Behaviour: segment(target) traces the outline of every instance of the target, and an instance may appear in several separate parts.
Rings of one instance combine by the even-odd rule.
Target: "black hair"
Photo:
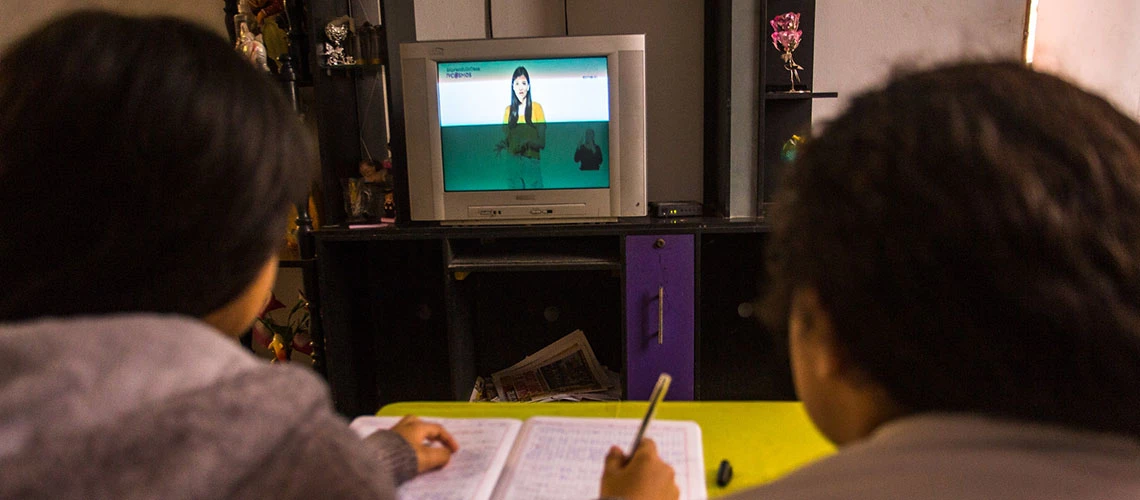
[[[513,89],[513,83],[517,78],[521,76],[525,77],[529,86],[531,80],[528,72],[523,66],[519,66],[513,73],[511,80],[512,85],[511,96],[511,102],[508,121],[510,129],[517,125],[519,118],[517,109],[520,102]],[[527,101],[525,109],[525,119],[526,123],[532,123],[532,108],[533,104],[532,91],[528,86],[527,97]]]
[[[1140,436],[1140,126],[1104,100],[1060,79],[1011,63],[963,63],[894,78],[885,88],[862,95],[817,138],[807,143],[778,196],[767,260],[771,278],[766,315],[774,327],[784,329],[790,295],[800,287],[816,288],[824,309],[832,316],[838,344],[855,365],[883,386],[894,400],[913,411],[964,411]]]
[[[136,18],[94,11],[73,13],[49,23],[11,46],[0,59],[0,204],[6,211],[0,219],[0,320],[136,311],[181,313],[201,317],[232,301],[246,289],[283,239],[288,206],[305,198],[316,162],[310,139],[273,80],[240,57],[225,40],[205,29],[171,17]]]

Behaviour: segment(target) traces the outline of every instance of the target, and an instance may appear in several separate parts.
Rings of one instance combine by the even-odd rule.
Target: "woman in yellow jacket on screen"
[[[537,189],[543,187],[540,166],[541,151],[545,146],[545,117],[541,105],[532,99],[530,77],[525,67],[520,66],[513,72],[512,81],[511,103],[504,112],[503,123],[504,139],[496,145],[496,153],[506,149],[511,153],[510,163],[507,172],[508,184],[511,189]]]

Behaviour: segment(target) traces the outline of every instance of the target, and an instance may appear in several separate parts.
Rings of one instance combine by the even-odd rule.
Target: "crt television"
[[[627,35],[428,41],[401,44],[410,216],[413,221],[437,221],[444,224],[474,224],[606,221],[646,215],[646,136],[644,35]]]

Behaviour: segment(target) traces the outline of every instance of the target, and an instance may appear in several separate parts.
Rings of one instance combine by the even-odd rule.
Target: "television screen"
[[[438,104],[444,192],[474,191],[595,189],[610,187],[609,150],[610,99],[606,57],[572,57],[563,58],[438,62]]]
[[[644,34],[452,40],[401,43],[400,48],[403,117],[405,124],[407,187],[410,220],[437,221],[443,224],[490,224],[603,222],[625,217],[643,217],[646,213],[646,142]]]

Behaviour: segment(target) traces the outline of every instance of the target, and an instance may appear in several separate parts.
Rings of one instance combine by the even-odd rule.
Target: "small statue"
[[[240,0],[239,11],[249,15],[251,29],[265,46],[271,69],[280,56],[289,54],[289,44],[287,32],[289,28],[287,18],[284,14],[285,0]]]
[[[235,48],[248,60],[256,67],[264,71],[269,71],[266,49],[263,43],[254,35],[249,26],[249,20],[245,14],[238,14],[235,18],[237,25],[238,32],[236,46]]]
[[[347,39],[351,31],[351,19],[339,18],[328,23],[325,27],[324,31],[325,35],[328,40],[324,45],[324,50],[323,55],[327,56],[326,63],[328,66],[351,65],[356,63],[355,58],[351,55],[347,54],[343,45]]]

